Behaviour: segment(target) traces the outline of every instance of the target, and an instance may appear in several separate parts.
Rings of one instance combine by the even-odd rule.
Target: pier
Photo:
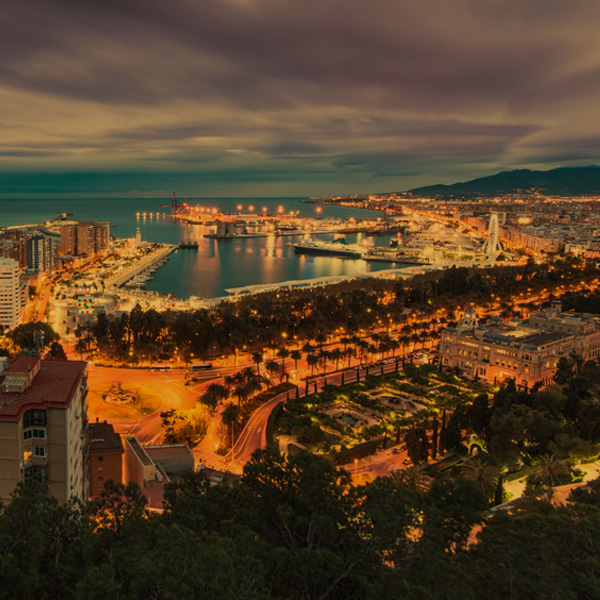
[[[158,248],[149,253],[134,264],[118,271],[106,280],[106,287],[107,289],[120,287],[130,280],[146,271],[161,261],[165,259],[172,253],[179,248],[179,245],[167,244],[163,244]]]

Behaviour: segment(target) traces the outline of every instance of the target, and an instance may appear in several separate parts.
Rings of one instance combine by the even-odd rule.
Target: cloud
[[[600,137],[595,113],[600,91],[600,38],[596,33],[600,4],[592,0],[453,0],[403,0],[305,0],[293,3],[280,0],[212,0],[208,2],[141,0],[116,1],[22,0],[2,7],[0,48],[0,172],[110,172],[111,168],[142,174],[151,168],[164,175],[199,165],[196,188],[205,185],[208,170],[221,176],[223,185],[241,186],[240,175],[252,182],[268,176],[289,177],[291,193],[324,184],[358,185],[363,192],[379,177],[399,189],[449,176],[464,179],[467,170],[536,164],[546,156],[563,162],[580,157],[593,160],[597,147],[592,140],[583,150],[565,141]],[[356,181],[346,179],[349,168],[358,175]]]

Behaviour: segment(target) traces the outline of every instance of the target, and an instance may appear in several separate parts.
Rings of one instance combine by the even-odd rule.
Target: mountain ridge
[[[559,167],[545,171],[536,171],[528,169],[519,169],[504,171],[491,175],[453,184],[437,184],[415,188],[407,191],[416,195],[434,195],[438,196],[461,195],[480,195],[521,193],[536,192],[551,195],[568,195],[577,196],[600,193],[600,166],[593,164],[588,166],[570,167]]]

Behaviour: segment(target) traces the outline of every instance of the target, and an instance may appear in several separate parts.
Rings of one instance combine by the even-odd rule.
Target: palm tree
[[[323,346],[326,342],[327,340],[327,336],[321,331],[319,331],[314,337],[315,342],[317,343],[320,350],[322,350]]]
[[[309,342],[306,342],[303,346],[301,350],[307,354],[313,353],[316,348],[316,346],[315,346]]]
[[[392,472],[392,479],[412,491],[420,493],[425,493],[428,489],[433,481],[432,478],[424,474],[421,468],[417,466],[411,466],[405,469]]]
[[[415,332],[410,337],[410,339],[413,343],[413,353],[416,349],[416,344],[421,341],[421,338],[419,334]]]
[[[477,483],[487,497],[489,498],[493,496],[496,486],[498,475],[497,471],[490,463],[482,462],[479,458],[475,457],[469,460],[462,468],[461,473],[464,478],[469,479]]]
[[[278,362],[273,359],[269,360],[265,363],[265,368],[270,375],[273,376],[281,371],[280,370],[280,366]]]
[[[224,385],[217,383],[211,383],[206,389],[204,393],[200,396],[199,401],[208,407],[211,413],[215,410],[220,401],[224,400],[229,396],[228,389]]]
[[[297,350],[292,350],[290,353],[290,357],[295,363],[295,370],[297,374],[298,369],[297,362],[302,358],[302,354],[299,350],[295,349]]]
[[[306,361],[307,365],[311,367],[311,376],[314,376],[314,371],[315,367],[319,362],[319,358],[316,354],[310,353],[306,355]]]
[[[327,363],[331,356],[331,355],[330,351],[321,349],[323,350],[319,350],[318,357],[320,362],[322,363],[323,367],[323,375],[325,375],[327,371]]]
[[[365,352],[368,351],[370,345],[368,341],[361,339],[360,338],[357,342],[357,348],[359,348],[360,354],[360,364],[362,365]]]
[[[541,481],[546,486],[551,487],[569,482],[570,476],[570,468],[565,462],[558,459],[553,455],[545,454],[540,457],[532,470],[532,475]]]
[[[339,348],[335,348],[330,351],[330,360],[335,361],[336,365],[336,369],[334,370],[338,371],[339,369],[339,362],[343,355],[343,351]]]
[[[356,351],[352,348],[348,347],[344,352],[344,355],[347,359],[347,368],[350,368],[351,358],[356,355]]]
[[[278,357],[282,358],[281,371],[283,373],[285,373],[285,358],[286,358],[290,355],[290,351],[285,347],[281,347],[277,352]]]
[[[240,408],[232,402],[229,402],[225,407],[221,415],[222,422],[226,427],[230,428],[230,432],[233,440],[233,432],[234,426],[238,423],[240,415]]]
[[[256,364],[257,368],[257,372],[260,376],[260,364],[261,364],[263,360],[263,356],[261,352],[254,352],[251,357],[253,362]]]

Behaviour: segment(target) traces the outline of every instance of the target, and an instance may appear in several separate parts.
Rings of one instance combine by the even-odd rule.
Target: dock
[[[130,266],[119,270],[106,280],[106,289],[122,286],[137,276],[147,271],[162,261],[166,260],[168,256],[179,248],[179,245],[171,244],[161,244],[159,247],[146,255],[141,260]]]

